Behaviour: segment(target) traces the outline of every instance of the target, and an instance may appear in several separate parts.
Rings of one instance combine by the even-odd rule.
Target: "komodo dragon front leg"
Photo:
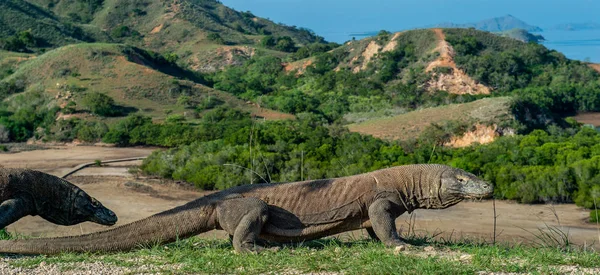
[[[219,203],[217,207],[217,218],[219,226],[231,236],[233,236],[231,240],[235,250],[238,252],[260,252],[264,248],[256,243],[259,242],[258,238],[263,226],[266,222],[268,217],[268,207],[265,202],[257,198],[241,198],[235,198],[227,199]]]
[[[404,207],[397,196],[389,196],[377,199],[369,206],[368,211],[369,218],[373,228],[367,228],[367,231],[372,238],[379,239],[387,246],[393,247],[394,246],[408,246],[398,235],[395,223],[395,219],[406,211]]]
[[[0,204],[0,228],[4,228],[9,225],[15,222],[24,216],[31,215],[35,211],[29,207],[33,204],[24,198],[16,198],[14,199],[10,199],[5,201]]]

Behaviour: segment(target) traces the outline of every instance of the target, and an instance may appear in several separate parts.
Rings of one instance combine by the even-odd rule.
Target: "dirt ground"
[[[128,223],[185,203],[207,193],[198,191],[187,185],[158,179],[137,178],[127,172],[131,166],[139,165],[139,162],[126,162],[103,167],[91,167],[82,170],[67,178],[99,200],[106,206],[115,211],[119,218],[117,225]],[[568,234],[571,241],[579,245],[592,246],[600,250],[600,227],[585,222],[589,212],[572,204],[550,205],[525,205],[504,201],[496,201],[497,221],[497,240],[512,242],[537,242],[535,235],[540,235],[540,231],[553,226]],[[397,220],[397,225],[402,234],[439,234],[438,238],[458,240],[464,238],[491,241],[493,234],[494,214],[492,201],[476,202],[467,201],[445,210],[417,210],[411,214],[405,214]],[[153,148],[120,148],[78,147],[57,147],[47,150],[32,151],[13,154],[0,154],[0,164],[6,167],[27,167],[44,171],[54,174],[59,174],[81,163],[92,161],[144,156],[150,154]],[[52,224],[38,217],[26,217],[8,227],[9,232],[35,236],[59,236],[95,232],[109,227],[88,223],[67,227]],[[362,230],[343,234],[339,237],[347,240],[367,237],[366,231]],[[222,231],[213,231],[202,235],[210,238],[226,238]]]
[[[598,112],[588,112],[590,113],[585,113],[577,114],[579,115],[573,117],[577,122],[585,124],[590,124],[594,126],[595,127],[599,127],[600,125],[600,113]]]

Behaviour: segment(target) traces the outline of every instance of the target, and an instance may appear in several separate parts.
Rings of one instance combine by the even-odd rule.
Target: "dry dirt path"
[[[48,149],[42,150],[25,151],[11,154],[0,154],[0,164],[8,168],[28,168],[35,169],[59,176],[65,172],[81,164],[101,160],[118,159],[149,156],[156,148],[120,148],[92,146],[49,146]]]
[[[128,223],[177,206],[206,194],[175,183],[153,179],[135,178],[127,172],[130,166],[140,164],[135,162],[117,163],[104,167],[90,167],[77,172],[68,179],[115,211],[119,217],[118,225]],[[554,205],[525,205],[504,201],[496,201],[498,238],[499,241],[526,242],[535,240],[534,234],[539,234],[539,230],[552,226],[560,226],[561,230],[568,233],[571,240],[578,244],[594,245],[600,250],[600,234],[597,226],[585,222],[589,212],[572,204]],[[465,238],[491,240],[493,235],[493,209],[491,200],[483,202],[463,202],[453,207],[443,210],[416,210],[412,216],[406,214],[397,220],[397,225],[402,234],[429,234],[442,233],[438,237],[458,239]],[[148,155],[154,149],[142,148],[63,147],[48,150],[32,151],[13,154],[0,154],[0,164],[9,167],[26,167],[43,170],[52,173],[60,173],[79,164],[97,159],[124,158]],[[93,223],[85,223],[69,227],[54,225],[38,217],[26,217],[8,227],[10,232],[36,236],[58,236],[93,232],[107,228]],[[353,239],[366,237],[366,231],[355,231],[340,235],[342,239]],[[203,236],[225,238],[224,232],[208,232]]]

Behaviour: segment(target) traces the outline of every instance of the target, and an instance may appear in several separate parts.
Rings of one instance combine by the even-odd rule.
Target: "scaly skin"
[[[397,233],[394,220],[400,215],[418,208],[442,209],[453,205],[465,198],[483,198],[492,194],[492,186],[469,173],[443,165],[408,165],[385,169],[350,177],[279,184],[261,184],[236,187],[200,198],[187,204],[111,230],[84,235],[58,238],[0,241],[0,253],[41,254],[53,254],[63,252],[106,252],[130,250],[140,246],[171,242],[179,238],[184,238],[214,229],[222,229],[229,233],[236,251],[258,251],[262,248],[256,244],[263,240],[282,242],[311,240],[346,231],[365,228],[388,246],[404,245]]]
[[[37,215],[53,223],[61,225],[74,225],[86,221],[90,221],[105,225],[114,225],[117,220],[116,215],[78,187],[60,178],[42,172],[25,169],[10,169],[0,168],[0,227],[1,229],[27,215]]]

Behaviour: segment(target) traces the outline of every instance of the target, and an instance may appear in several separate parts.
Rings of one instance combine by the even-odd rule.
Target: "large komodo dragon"
[[[0,168],[0,227],[1,229],[27,215],[37,215],[53,223],[61,225],[74,225],[82,222],[89,221],[105,225],[114,225],[117,220],[117,216],[95,199],[76,186],[62,179],[39,171],[24,169],[14,169]]]
[[[420,208],[447,208],[466,198],[484,198],[492,193],[492,186],[469,173],[445,165],[409,165],[389,168],[349,177],[278,184],[258,184],[235,187],[203,197],[189,203],[135,222],[104,231],[83,235],[67,237],[0,241],[0,253],[39,254],[53,254],[63,252],[100,252],[125,251],[141,246],[172,242],[180,238],[184,238],[214,229],[223,229],[232,236],[233,245],[236,251],[254,251],[262,249],[256,244],[263,240],[278,242],[301,241],[315,239],[342,232],[366,227],[372,236],[376,237],[389,246],[404,246],[395,228],[395,219],[404,212]]]

